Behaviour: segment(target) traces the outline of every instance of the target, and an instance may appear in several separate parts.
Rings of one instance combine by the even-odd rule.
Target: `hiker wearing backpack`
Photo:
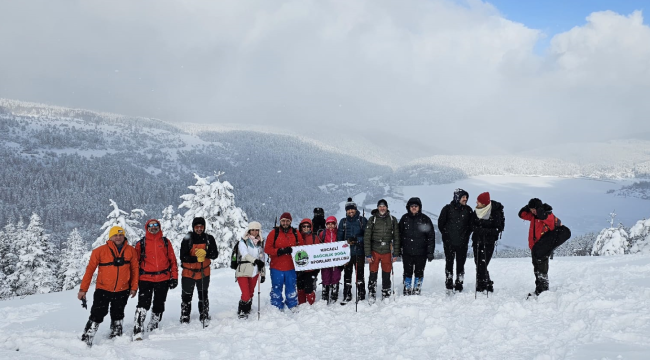
[[[321,232],[325,230],[325,214],[323,208],[319,207],[315,207],[313,211],[312,226],[312,232],[317,235],[320,235],[320,231]]]
[[[338,300],[340,279],[341,279],[342,266],[334,266],[336,267],[323,268],[321,272],[322,283],[323,287],[322,292],[322,300],[328,303],[334,303]],[[333,216],[329,216],[326,220],[326,230],[320,234],[320,236],[322,243],[331,243],[343,240],[337,238],[337,219]]]
[[[298,302],[296,284],[297,279],[292,256],[293,246],[303,245],[303,241],[301,235],[291,226],[292,218],[291,213],[285,212],[280,216],[280,227],[275,227],[268,235],[265,244],[265,253],[269,255],[270,259],[270,272],[272,284],[272,289],[270,295],[271,304],[283,312],[285,304],[293,312],[297,312],[297,308]],[[285,294],[286,300],[283,299],[282,294],[283,287]]]
[[[191,306],[194,290],[196,287],[198,296],[198,307],[200,315],[200,320],[205,328],[210,320],[209,307],[208,290],[210,282],[210,269],[211,261],[218,257],[218,249],[214,237],[205,232],[206,223],[204,217],[195,217],[192,222],[192,231],[187,233],[181,242],[180,255],[181,264],[183,269],[181,282],[182,292],[181,314],[180,323],[190,323]]]
[[[359,213],[356,203],[349,197],[345,205],[346,217],[340,220],[339,224],[337,237],[350,245],[350,260],[344,267],[344,285],[342,305],[347,303],[352,300],[351,286],[353,273],[356,271],[355,281],[356,285],[358,301],[364,301],[366,296],[364,271],[365,269],[365,263],[364,244],[363,240],[365,229],[367,225],[367,219]]]
[[[77,296],[79,300],[85,299],[95,270],[99,267],[95,291],[93,297],[93,302],[90,312],[90,316],[81,339],[90,346],[100,324],[109,311],[110,304],[111,329],[110,338],[122,335],[124,311],[129,296],[135,297],[138,287],[138,257],[133,247],[129,245],[125,237],[125,232],[123,228],[114,225],[109,231],[109,239],[105,244],[93,250]]]
[[[483,192],[477,198],[477,204],[474,211],[473,224],[472,245],[474,257],[474,261],[476,265],[476,291],[481,292],[486,291],[493,292],[493,283],[487,269],[495,248],[496,243],[504,229],[505,223],[504,208],[502,204],[496,201],[490,199],[490,192]]]
[[[265,283],[265,259],[263,239],[261,235],[261,224],[258,222],[250,222],[245,236],[238,242],[237,249],[237,265],[235,275],[241,291],[241,296],[238,308],[238,317],[241,319],[247,319],[250,313],[254,294],[255,287],[259,276],[261,276],[260,282]]]
[[[570,238],[571,234],[569,229],[561,224],[558,218],[553,214],[551,206],[543,202],[537,198],[532,198],[527,205],[521,208],[518,215],[521,219],[531,222],[530,226],[528,239],[536,281],[535,296],[549,289],[548,269],[549,267],[549,257],[554,249]]]
[[[453,200],[442,208],[438,220],[439,231],[441,232],[446,264],[445,270],[446,276],[445,286],[448,291],[454,289],[459,292],[463,290],[464,274],[464,266],[466,261],[470,236],[472,231],[472,225],[473,211],[471,207],[466,205],[469,195],[465,190],[459,188],[455,190]],[[453,274],[454,260],[456,260],[456,271],[457,275],[455,283],[453,281]]]
[[[406,205],[407,213],[402,216],[399,222],[399,231],[401,238],[404,286],[403,295],[420,295],[424,272],[427,260],[430,262],[434,259],[435,243],[435,232],[433,224],[430,218],[426,215],[422,213],[422,204],[420,198],[414,197],[409,199]]]
[[[399,227],[396,218],[390,214],[386,200],[382,199],[377,202],[377,208],[372,211],[364,233],[364,252],[370,264],[369,266],[370,272],[368,287],[369,301],[374,302],[376,298],[376,290],[379,266],[381,263],[382,273],[382,300],[391,296],[391,278],[392,264],[400,254],[400,240]]]
[[[320,269],[312,269],[314,270],[299,271],[297,274],[298,304],[308,303],[312,306],[316,299],[315,293],[318,276]],[[304,245],[310,245],[319,244],[322,242],[321,238],[312,231],[312,221],[306,217],[300,222],[299,226],[300,234],[303,240]]]
[[[138,302],[135,313],[133,336],[133,340],[141,340],[147,311],[151,308],[153,298],[153,307],[150,321],[147,327],[148,332],[157,329],[163,313],[168,290],[176,288],[178,284],[178,275],[177,260],[169,240],[163,236],[159,220],[151,219],[145,223],[145,236],[137,242],[135,250],[139,257],[139,287]]]

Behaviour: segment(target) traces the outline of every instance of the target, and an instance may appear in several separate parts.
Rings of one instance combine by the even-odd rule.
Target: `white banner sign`
[[[345,242],[340,242],[326,243],[313,245],[295,246],[293,248],[292,257],[294,262],[295,270],[300,271],[340,266],[345,264],[350,261],[350,246]]]

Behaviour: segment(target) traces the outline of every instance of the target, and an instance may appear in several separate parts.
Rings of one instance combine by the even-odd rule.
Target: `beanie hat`
[[[387,201],[384,199],[380,199],[377,204],[377,208],[378,207],[382,205],[388,207]]]
[[[114,236],[119,234],[121,235],[125,235],[125,232],[123,228],[118,226],[113,226],[109,231],[109,239]]]
[[[332,216],[329,216],[326,220],[326,224],[329,223],[334,223],[335,225],[337,224],[337,220],[336,217]]]
[[[319,216],[324,217],[324,212],[323,208],[317,207],[315,208],[314,208],[313,212],[315,216]]]
[[[284,219],[288,219],[288,220],[292,221],[292,217],[290,213],[289,212],[285,212],[281,215],[280,220]]]
[[[206,225],[206,222],[204,218],[202,217],[195,217],[192,222],[192,229],[197,225],[202,225],[205,229]]]
[[[345,211],[347,211],[351,209],[357,210],[357,206],[355,202],[353,201],[351,197],[349,197],[345,205]]]
[[[483,192],[485,193],[481,193],[477,198],[477,201],[484,205],[486,205],[490,204],[490,200],[491,201],[489,192]]]
[[[454,192],[454,202],[460,202],[461,198],[465,195],[468,199],[469,197],[469,196],[468,192],[460,188],[457,188]]]
[[[535,209],[540,208],[543,204],[541,200],[537,198],[534,198],[530,200],[528,204],[528,208]]]

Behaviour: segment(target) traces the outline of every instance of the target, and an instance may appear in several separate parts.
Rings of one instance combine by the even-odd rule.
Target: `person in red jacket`
[[[110,338],[122,335],[122,324],[124,316],[124,310],[129,296],[135,297],[138,287],[138,258],[134,248],[126,241],[124,229],[115,225],[109,231],[109,240],[103,245],[93,250],[77,296],[79,300],[85,299],[95,270],[99,268],[90,316],[81,339],[90,346],[100,323],[109,312],[110,304],[111,328]]]
[[[556,218],[552,212],[552,207],[544,203],[538,198],[532,198],[529,203],[520,210],[518,214],[520,218],[531,222],[529,230],[528,242],[531,250],[532,260],[536,281],[535,295],[539,295],[540,293],[549,289],[548,269],[549,265],[549,257],[537,258],[532,250],[535,244],[547,233],[555,229]]]
[[[155,219],[149,219],[145,225],[146,234],[136,245],[135,250],[139,257],[139,286],[138,303],[135,314],[133,336],[133,340],[141,340],[146,315],[152,304],[153,297],[153,309],[147,331],[156,330],[163,314],[168,290],[178,286],[178,273],[177,260],[172,246],[169,240],[163,236],[159,221]]]
[[[268,235],[265,244],[265,253],[269,255],[270,259],[270,270],[272,285],[272,289],[270,295],[271,304],[282,311],[285,305],[293,312],[297,312],[298,299],[297,298],[296,283],[297,279],[292,256],[293,246],[304,245],[301,235],[291,226],[292,218],[290,213],[286,212],[280,216],[280,226],[273,229]],[[285,293],[286,301],[283,300],[282,293],[283,286]]]

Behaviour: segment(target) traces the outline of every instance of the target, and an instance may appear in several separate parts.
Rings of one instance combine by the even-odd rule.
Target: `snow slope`
[[[650,353],[650,256],[628,256],[555,258],[550,265],[550,291],[541,295],[537,300],[525,300],[525,296],[535,285],[530,259],[495,259],[489,268],[496,287],[488,299],[483,294],[474,299],[474,265],[469,261],[467,265],[466,292],[447,297],[443,286],[444,260],[437,260],[427,265],[422,297],[397,297],[395,301],[368,306],[364,301],[355,314],[354,304],[346,306],[318,304],[312,307],[303,305],[299,314],[277,312],[269,303],[270,283],[262,284],[261,320],[239,321],[235,315],[239,293],[232,270],[224,269],[214,272],[210,290],[212,326],[201,330],[195,303],[190,326],[182,326],[178,323],[180,304],[180,288],[171,291],[160,331],[146,335],[144,341],[134,343],[129,340],[136,301],[130,298],[126,311],[125,328],[128,336],[108,341],[108,318],[101,326],[93,348],[89,349],[78,339],[88,315],[77,300],[75,291],[32,296],[0,302],[0,358],[57,359],[107,358],[116,359],[343,359],[369,358],[386,359],[649,359]],[[399,265],[394,274],[399,287],[402,270]]]

